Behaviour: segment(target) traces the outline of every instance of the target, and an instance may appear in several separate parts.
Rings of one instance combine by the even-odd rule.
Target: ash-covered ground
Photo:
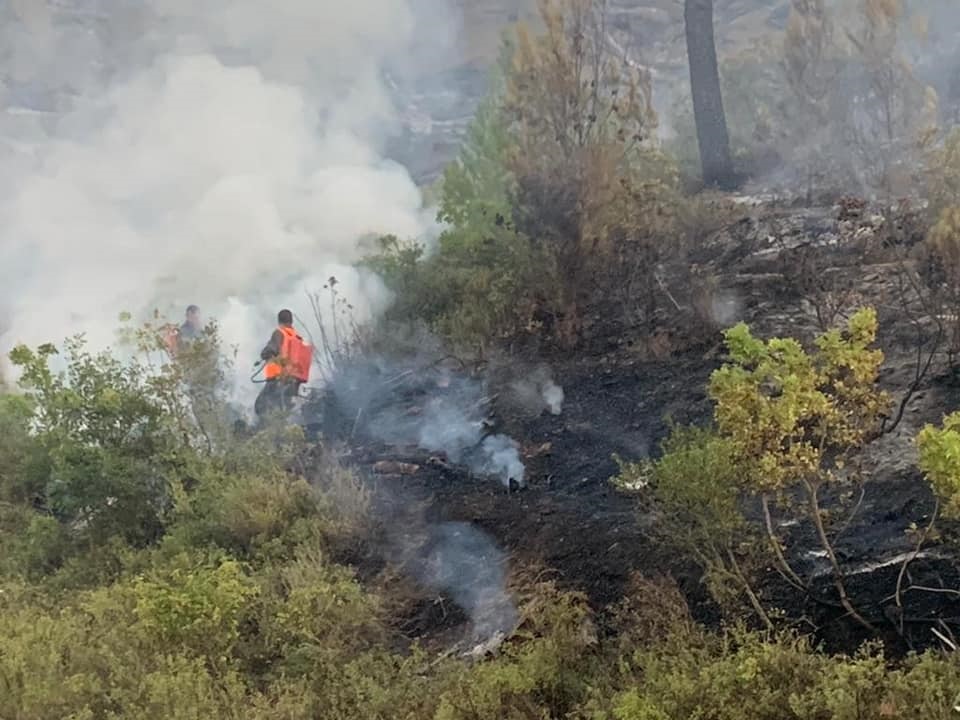
[[[520,568],[540,568],[555,575],[564,586],[584,591],[598,609],[608,608],[624,596],[632,574],[674,576],[700,619],[713,623],[719,616],[701,583],[700,573],[660,538],[656,510],[643,494],[620,491],[609,481],[617,472],[616,455],[628,461],[657,455],[671,424],[709,424],[711,409],[705,390],[708,378],[724,359],[718,326],[663,353],[652,350],[648,330],[611,329],[597,318],[594,332],[573,352],[542,346],[467,368],[448,358],[419,357],[405,362],[365,359],[329,388],[323,403],[323,441],[366,478],[385,534],[353,559],[362,568],[402,567],[435,601],[423,601],[409,631],[426,637],[467,627],[476,640],[509,629],[509,576]],[[903,586],[928,588],[906,593],[901,609],[889,595],[904,558],[917,549],[908,529],[928,523],[934,500],[916,465],[912,439],[925,422],[937,422],[959,404],[960,386],[936,364],[917,382],[916,318],[900,298],[895,258],[914,237],[866,207],[850,216],[840,205],[797,208],[762,202],[742,204],[742,213],[710,237],[699,260],[711,270],[713,292],[724,299],[724,320],[746,320],[763,336],[790,334],[808,341],[817,331],[816,297],[804,291],[791,274],[801,258],[843,278],[848,309],[864,303],[880,308],[881,342],[887,358],[880,382],[893,395],[898,423],[868,448],[864,460],[868,481],[835,545],[855,601],[888,626],[890,646],[906,649],[931,643],[930,628],[959,617],[957,559],[942,543],[928,542],[909,568]],[[804,522],[781,527],[790,539],[791,562],[816,581],[807,598],[785,585],[771,566],[760,593],[835,649],[850,649],[865,637],[836,604],[828,566],[811,528]],[[916,385],[899,413],[900,403],[910,385]],[[748,517],[759,520],[758,508],[746,507]],[[826,496],[825,508],[836,507],[837,497]]]

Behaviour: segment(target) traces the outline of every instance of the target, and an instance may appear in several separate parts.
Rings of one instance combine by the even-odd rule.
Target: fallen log
[[[372,468],[374,473],[382,475],[412,475],[417,473],[421,469],[419,464],[401,462],[394,460],[382,460],[375,463]]]

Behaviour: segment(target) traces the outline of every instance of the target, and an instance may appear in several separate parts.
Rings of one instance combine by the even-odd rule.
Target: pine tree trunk
[[[712,0],[685,0],[684,15],[694,114],[701,160],[703,182],[707,186],[733,190],[737,183],[730,153],[728,133],[722,100],[714,35]]]

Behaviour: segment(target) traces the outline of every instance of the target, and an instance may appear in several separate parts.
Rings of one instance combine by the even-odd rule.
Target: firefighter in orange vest
[[[164,325],[164,344],[171,358],[175,357],[178,351],[183,345],[200,337],[203,330],[198,306],[191,304],[186,309],[184,323],[177,328],[174,324]]]
[[[306,347],[301,336],[293,329],[293,317],[290,310],[285,309],[278,312],[278,326],[261,352],[261,359],[266,363],[264,369],[265,384],[255,403],[255,411],[258,416],[263,416],[278,409],[285,411],[290,410],[291,400],[298,395],[301,383],[308,379],[309,361],[306,369],[300,367],[302,353],[302,349]]]

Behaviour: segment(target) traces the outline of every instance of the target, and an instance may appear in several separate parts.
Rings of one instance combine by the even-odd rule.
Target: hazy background
[[[40,343],[84,330],[96,346],[111,342],[120,311],[144,313],[155,307],[179,321],[187,304],[195,303],[221,323],[226,343],[239,345],[238,373],[245,379],[282,305],[308,316],[307,291],[316,291],[334,274],[361,317],[389,301],[376,278],[359,274],[348,266],[362,254],[358,241],[383,232],[422,237],[432,233],[433,213],[423,208],[419,190],[402,165],[383,159],[383,144],[398,131],[398,111],[384,81],[383,68],[407,83],[432,63],[444,63],[459,34],[460,18],[443,0],[354,0],[348,3],[292,0],[266,4],[257,0],[160,0],[151,3],[9,0],[0,9],[4,113],[0,117],[0,341],[4,354],[14,342]]]
[[[438,230],[415,182],[431,181],[455,152],[508,22],[533,16],[535,0],[278,0],[268,3],[257,0],[0,0],[0,311],[0,353],[16,342],[56,341],[82,330],[96,346],[112,342],[118,312],[141,314],[157,308],[179,322],[186,304],[195,303],[221,323],[226,344],[238,346],[237,399],[248,404],[255,389],[246,379],[281,306],[308,316],[307,291],[316,291],[334,274],[361,320],[390,302],[377,278],[358,273],[349,265],[364,253],[362,241],[385,231],[429,240]],[[681,0],[621,0],[611,3],[611,37],[635,60],[653,66],[663,132],[670,135],[670,107],[687,99]],[[928,16],[928,34],[908,46],[915,68],[948,102],[956,92],[960,19],[955,0],[909,0],[908,13]],[[758,39],[775,39],[788,19],[789,0],[715,0],[718,46],[722,55],[736,54]]]

